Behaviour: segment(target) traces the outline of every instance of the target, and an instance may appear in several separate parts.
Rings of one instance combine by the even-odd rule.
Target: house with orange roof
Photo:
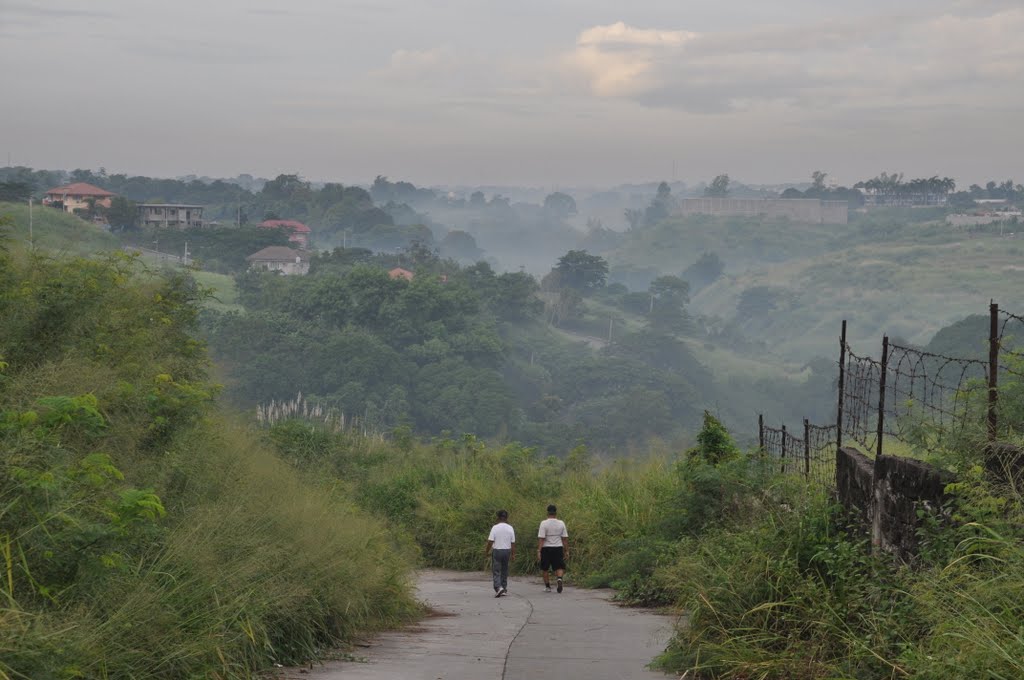
[[[398,267],[396,267],[388,272],[388,276],[393,280],[401,278],[407,281],[412,281],[414,277],[414,273],[408,270]]]
[[[46,192],[42,200],[42,204],[60,209],[68,213],[73,213],[77,211],[88,212],[95,206],[109,208],[111,204],[111,200],[115,194],[90,184],[82,182],[78,182],[54,188]]]
[[[285,229],[290,232],[289,239],[290,242],[296,244],[299,248],[304,250],[308,248],[311,231],[310,227],[302,223],[295,220],[272,219],[263,221],[259,226],[262,228],[272,228]]]

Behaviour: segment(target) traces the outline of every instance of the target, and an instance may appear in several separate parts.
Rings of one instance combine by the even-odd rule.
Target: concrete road
[[[422,572],[418,583],[419,597],[431,607],[433,614],[415,626],[379,636],[366,648],[357,648],[358,661],[336,661],[301,672],[292,669],[284,677],[317,680],[535,680],[545,678],[601,680],[666,679],[664,675],[644,668],[663,649],[671,634],[673,619],[644,610],[621,608],[609,602],[610,591],[585,590],[567,586],[562,594],[544,592],[539,578],[512,578],[508,597],[494,598],[489,575],[438,571]]]

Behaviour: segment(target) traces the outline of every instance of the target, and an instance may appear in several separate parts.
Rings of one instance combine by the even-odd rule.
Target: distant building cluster
[[[704,197],[706,198],[684,198],[678,202],[680,214],[685,216],[700,214],[719,216],[761,217],[770,219],[783,218],[799,223],[844,225],[848,223],[848,201],[832,201],[817,199],[787,199],[779,198],[757,199],[723,198]]]

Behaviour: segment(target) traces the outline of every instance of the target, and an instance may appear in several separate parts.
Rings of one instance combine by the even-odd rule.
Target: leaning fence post
[[[781,470],[782,474],[785,474],[786,468],[786,446],[787,432],[785,424],[782,425],[781,444]]]
[[[885,395],[887,372],[889,345],[889,340],[888,336],[883,336],[883,348],[880,368],[879,385],[878,420],[877,431],[876,456],[881,456],[883,449],[883,440],[885,409]]]
[[[804,418],[803,422],[804,426],[804,445],[805,467],[805,478],[809,480],[810,472],[810,426],[808,418]]]
[[[763,414],[759,414],[758,417],[759,447],[760,452],[764,454],[764,429]]]
[[[842,447],[843,418],[844,402],[846,353],[847,344],[846,340],[847,322],[844,318],[842,322],[840,342],[839,372],[838,383],[837,416],[837,433],[836,438],[837,450]]]
[[[1000,344],[998,322],[998,304],[990,300],[990,323],[988,395],[987,432],[989,442],[994,442],[997,436],[998,412],[998,371],[999,349]]]

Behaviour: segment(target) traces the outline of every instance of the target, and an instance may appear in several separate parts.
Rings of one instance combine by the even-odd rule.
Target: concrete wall
[[[872,520],[874,462],[855,448],[843,447],[837,451],[836,481],[837,495],[841,504],[860,520],[865,530],[871,526]]]
[[[894,554],[907,562],[916,555],[918,546],[917,531],[922,523],[917,512],[922,509],[932,512],[940,512],[947,497],[943,489],[952,479],[950,475],[918,460],[889,456],[880,456],[875,460],[873,485],[874,495],[872,534],[872,543],[882,550]]]
[[[712,198],[686,198],[679,201],[681,215],[705,214],[723,216],[741,216],[752,217],[785,218],[796,222],[818,224],[848,224],[848,205],[846,201],[823,201],[819,199],[746,199]]]
[[[918,543],[917,531],[923,524],[917,513],[922,509],[938,513],[948,498],[943,489],[953,480],[950,474],[913,459],[881,455],[873,461],[856,449],[844,446],[837,451],[837,493],[839,500],[870,532],[873,548],[890,553],[905,561],[911,561],[917,553]]]

